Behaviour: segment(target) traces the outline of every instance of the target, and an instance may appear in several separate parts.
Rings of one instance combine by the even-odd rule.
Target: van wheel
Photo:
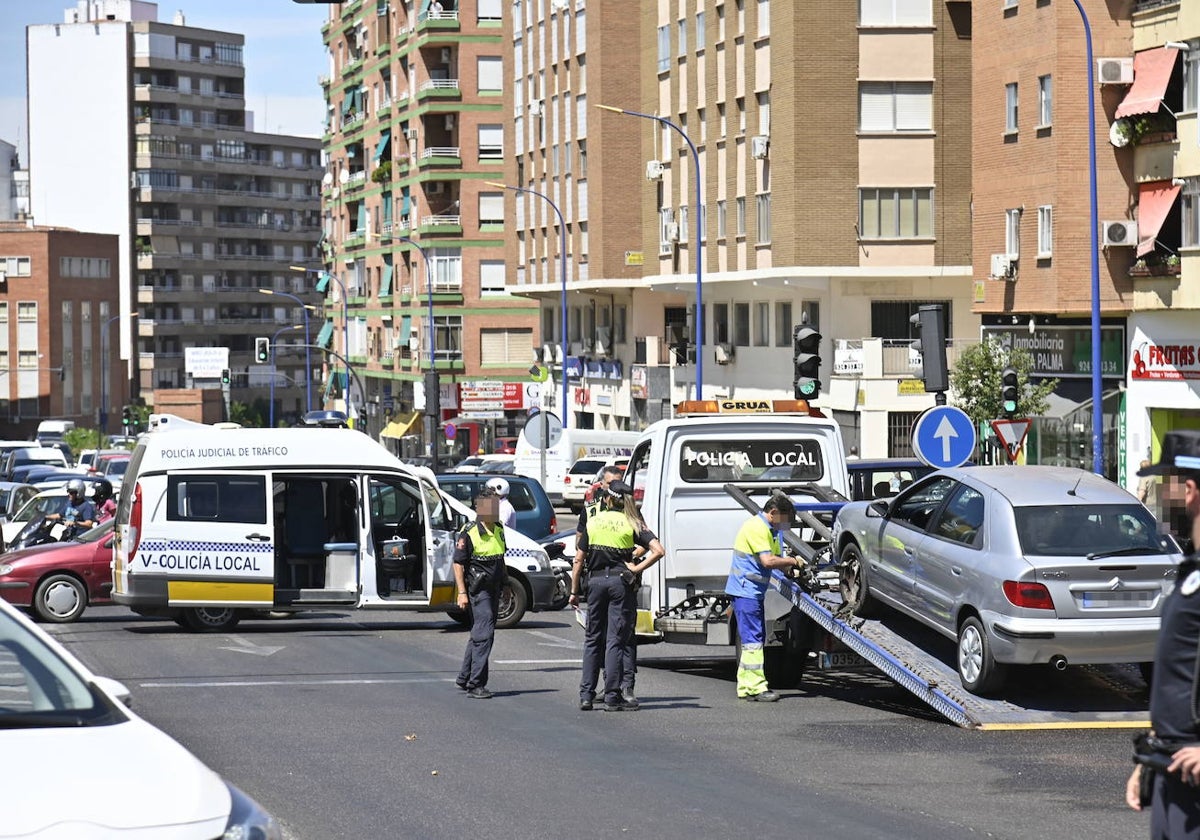
[[[66,623],[74,621],[82,615],[88,603],[86,589],[78,579],[70,575],[61,573],[51,575],[40,582],[36,590],[32,604],[34,612],[41,621],[56,623]]]
[[[496,628],[501,629],[506,629],[516,626],[527,611],[529,598],[522,581],[510,574],[506,579],[501,591],[496,611]]]
[[[878,602],[870,593],[865,560],[858,545],[852,542],[843,547],[838,565],[839,581],[839,591],[844,604],[856,615],[862,618],[870,618],[878,613]]]
[[[185,608],[182,616],[185,627],[195,632],[216,632],[234,629],[241,617],[237,610],[230,608],[217,608],[201,607],[199,608]]]

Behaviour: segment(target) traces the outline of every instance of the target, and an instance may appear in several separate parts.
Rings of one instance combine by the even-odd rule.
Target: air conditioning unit
[[[1103,247],[1127,247],[1136,245],[1138,240],[1138,226],[1136,221],[1128,221],[1123,220],[1119,221],[1102,221]]]
[[[528,106],[530,115],[539,117],[542,116],[543,110],[543,105],[541,100],[531,100]]]
[[[413,128],[409,128],[404,131],[404,135],[406,139],[413,140],[417,139],[418,135],[417,129]]]
[[[766,135],[757,135],[751,137],[751,155],[753,159],[765,159],[768,157],[769,143],[769,137]]]
[[[1134,81],[1133,58],[1098,58],[1097,63],[1097,73],[1100,84],[1130,84]]]
[[[731,363],[734,358],[734,347],[730,344],[726,344],[720,343],[715,345],[715,362],[720,365],[726,365]]]
[[[657,160],[651,160],[646,162],[646,178],[649,180],[661,180],[665,170],[664,162]]]
[[[441,62],[446,64],[450,63],[452,56],[452,52],[450,48],[442,48],[440,52]]]
[[[452,130],[455,128],[456,120],[454,114],[447,114],[444,119],[444,123],[446,130]]]
[[[1006,253],[991,254],[991,260],[990,277],[996,279],[1010,279],[1014,276],[1015,268],[1015,260]]]
[[[675,222],[670,222],[666,228],[666,241],[674,243],[678,242],[680,238],[680,231],[679,224]]]

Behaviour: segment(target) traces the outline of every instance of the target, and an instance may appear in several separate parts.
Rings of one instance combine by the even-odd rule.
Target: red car
[[[518,438],[514,437],[496,437],[494,447],[494,454],[516,454],[516,446]]]
[[[114,520],[109,520],[64,543],[54,542],[0,554],[0,598],[15,606],[30,608],[40,620],[57,623],[72,622],[79,618],[89,604],[110,603],[112,584],[111,568]]]

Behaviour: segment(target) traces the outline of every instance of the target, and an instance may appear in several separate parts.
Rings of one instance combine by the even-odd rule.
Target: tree
[[[1007,347],[993,337],[970,347],[959,356],[951,375],[951,383],[956,397],[953,403],[966,412],[975,424],[982,424],[1004,416],[1001,400],[1002,372],[1009,365],[1018,372],[1019,396],[1015,417],[1031,417],[1043,414],[1048,408],[1047,396],[1057,387],[1059,380],[1044,380],[1036,385],[1031,383],[1029,378],[1033,365],[1032,356],[1025,350]]]
[[[240,402],[232,402],[230,408],[230,420],[237,423],[246,428],[258,428],[266,426],[267,404],[263,399],[257,399],[251,404]]]

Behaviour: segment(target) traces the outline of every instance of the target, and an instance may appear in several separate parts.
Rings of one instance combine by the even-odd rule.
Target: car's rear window
[[[579,460],[572,465],[569,472],[572,474],[577,474],[594,475],[605,466],[606,461],[602,460]]]
[[[1164,549],[1156,520],[1146,508],[1137,504],[1122,505],[1020,506],[1014,508],[1015,523],[1023,554],[1038,556],[1085,556],[1098,553],[1125,552],[1131,554],[1161,554]],[[1174,553],[1179,549],[1167,539],[1167,551]]]
[[[680,451],[679,472],[685,482],[739,481],[744,482],[789,480],[796,481],[819,481],[825,474],[820,443],[812,439],[781,438],[749,440],[688,440],[683,443]]]

